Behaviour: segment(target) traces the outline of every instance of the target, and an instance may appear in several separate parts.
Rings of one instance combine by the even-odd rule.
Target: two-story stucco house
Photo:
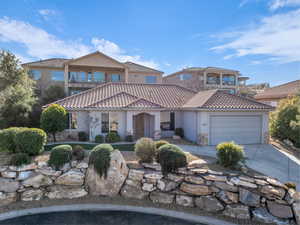
[[[131,62],[122,63],[98,51],[75,59],[69,59],[55,58],[32,62],[21,65],[31,73],[33,77],[37,82],[37,86],[42,95],[47,88],[52,85],[59,85],[65,88],[66,95],[72,95],[96,86],[106,82],[121,82],[144,83],[162,83],[162,76],[163,72]]]
[[[174,73],[168,75],[163,77],[163,83],[172,84],[177,84],[182,86],[188,88],[192,89],[196,91],[200,91],[212,89],[218,89],[226,91],[233,94],[238,93],[239,87],[244,86],[249,78],[241,76],[240,72],[235,70],[231,70],[222,68],[210,67],[201,68],[199,67],[192,67],[190,68],[186,68]]]

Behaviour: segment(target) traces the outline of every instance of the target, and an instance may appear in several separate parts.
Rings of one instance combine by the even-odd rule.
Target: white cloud
[[[280,8],[286,7],[299,6],[300,4],[300,0],[272,0],[269,5],[270,9],[272,10],[276,10]]]
[[[57,12],[55,10],[47,9],[41,9],[39,10],[38,11],[38,12],[44,19],[48,21],[49,19],[50,21],[50,17],[53,16],[57,15]]]
[[[234,31],[230,41],[222,45],[213,47],[212,50],[218,51],[233,50],[233,56],[239,57],[249,55],[264,55],[272,57],[272,59],[282,63],[293,62],[300,62],[300,43],[299,39],[300,35],[300,9],[281,14],[279,14],[263,18],[257,26],[244,30],[238,31]]]
[[[118,45],[108,40],[96,38],[92,38],[90,45],[83,44],[80,40],[62,40],[40,28],[34,26],[28,23],[21,21],[11,19],[7,17],[0,18],[0,42],[12,42],[20,44],[25,47],[28,58],[34,58],[43,59],[51,57],[58,57],[75,58],[92,52],[98,50],[120,61],[131,61],[155,68],[158,68],[158,64],[151,60],[143,60],[141,56],[137,55],[132,56],[125,54],[125,51],[121,49]]]

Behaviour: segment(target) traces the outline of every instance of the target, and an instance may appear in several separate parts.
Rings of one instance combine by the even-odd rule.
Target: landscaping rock
[[[240,219],[250,219],[249,207],[247,206],[242,205],[238,204],[234,204],[232,205],[228,205],[226,206],[224,212],[223,210],[223,215],[233,218]]]
[[[187,207],[194,207],[194,202],[193,197],[184,195],[176,195],[176,204]]]
[[[19,172],[18,179],[18,180],[23,181],[21,180],[25,180],[32,176],[35,172],[33,171],[22,171],[24,172]]]
[[[6,205],[10,204],[17,201],[17,193],[15,192],[10,193],[6,193],[0,192],[0,207]]]
[[[257,185],[246,181],[243,181],[236,177],[232,177],[234,178],[231,178],[230,182],[236,185],[241,186],[248,188],[257,188]]]
[[[225,203],[228,204],[238,203],[239,197],[240,196],[236,193],[225,191],[220,191],[217,195],[218,198]]]
[[[71,164],[69,163],[65,163],[60,169],[61,171],[66,172],[71,169]]]
[[[23,171],[33,170],[37,169],[37,165],[34,163],[32,163],[30,164],[18,167],[14,166],[9,166],[9,169],[12,171],[20,172]]]
[[[146,171],[142,170],[131,169],[129,170],[128,179],[139,181],[141,181],[143,178],[145,172]]]
[[[98,173],[95,171],[93,166],[92,165],[88,167],[86,178],[86,185],[88,186],[90,195],[117,196],[128,174],[128,168],[124,159],[122,155],[118,150],[114,150],[111,154],[110,166],[109,167],[107,172],[107,176],[106,180],[105,177],[100,177]]]
[[[293,216],[292,208],[288,205],[279,204],[273,201],[267,201],[267,205],[268,209],[272,215],[281,218],[292,218]]]
[[[276,187],[274,187],[270,185],[265,185],[267,186],[263,186],[260,190],[260,192],[264,194],[267,198],[271,200],[276,199],[282,199],[285,195],[286,191],[282,188]]]
[[[239,198],[240,202],[246,205],[255,207],[259,207],[260,205],[260,196],[245,189],[241,188],[239,190]]]
[[[296,201],[296,202],[292,204],[294,205],[292,205],[296,221],[298,225],[300,225],[300,201]]]
[[[147,169],[153,169],[151,170],[161,171],[161,165],[158,163],[142,163],[142,166]]]
[[[76,185],[78,186],[83,185],[84,181],[84,174],[80,172],[72,170],[71,170],[66,173],[58,177],[55,181],[56,184],[67,185]]]
[[[180,190],[187,193],[200,196],[203,195],[208,195],[212,193],[212,192],[208,186],[202,185],[190,184],[183,182],[180,186]]]
[[[203,196],[201,197],[195,198],[195,205],[199,208],[205,211],[210,212],[215,212],[222,211],[224,208],[223,204],[218,200],[214,197],[210,196]]]
[[[136,180],[134,180],[126,179],[125,184],[132,186],[139,187],[141,187],[141,182]]]
[[[4,178],[0,178],[0,192],[3,191],[3,192],[7,192],[11,193],[12,192],[16,192],[18,190],[19,186],[19,182],[15,181],[11,179]]]
[[[156,184],[157,181],[161,179],[162,179],[163,176],[161,172],[150,172],[152,173],[148,173],[144,174],[144,177],[148,183],[151,183]]]
[[[3,172],[7,170],[8,166],[0,166],[0,172]]]
[[[170,173],[168,173],[166,177],[167,179],[178,183],[182,182],[184,178],[184,176],[177,175]]]
[[[133,186],[128,185],[124,185],[120,192],[121,196],[125,197],[126,198],[143,199],[145,199],[149,194],[150,193],[142,190],[141,189],[141,188]]]
[[[36,171],[44,175],[48,176],[52,176],[57,177],[61,175],[62,173],[62,171],[58,171],[53,169],[50,167],[44,167],[39,169]]]
[[[266,181],[271,184],[271,185],[280,187],[285,188],[286,188],[286,186],[277,180],[273,178],[267,177]]]
[[[164,179],[160,179],[162,180],[158,180],[157,185],[158,189],[162,191],[171,191],[177,188],[179,184],[173,181],[168,180]]]
[[[230,182],[214,182],[213,184],[217,187],[221,189],[221,190],[233,192],[238,192],[238,187],[236,186]]]
[[[81,162],[77,164],[76,167],[76,168],[81,169],[87,169],[88,167],[88,163],[86,162]]]
[[[69,199],[78,198],[85,196],[88,194],[86,190],[82,187],[76,187],[56,185],[48,188],[48,192],[46,195],[48,198],[53,199],[61,199],[65,198]]]
[[[155,203],[169,204],[173,203],[175,195],[161,192],[155,191],[153,192],[151,192],[150,197],[151,201]]]
[[[197,159],[199,160],[194,160],[188,163],[188,167],[191,168],[200,168],[209,163],[205,160],[203,159]]]
[[[142,190],[150,192],[156,190],[156,186],[154,184],[150,183],[143,183],[142,188]]]
[[[17,173],[16,172],[8,171],[4,171],[6,172],[1,172],[1,176],[4,178],[16,178]]]
[[[225,182],[227,181],[227,177],[225,176],[218,176],[210,174],[210,175],[203,176],[203,177],[205,180],[214,181]]]
[[[53,183],[51,179],[47,176],[40,174],[35,174],[35,175],[30,177],[22,182],[22,185],[26,186],[24,187],[29,187],[31,186],[35,188],[38,188],[42,186],[48,186],[52,184]]]
[[[186,176],[184,180],[190,183],[198,184],[202,184],[204,183],[204,179],[200,177],[196,176]]]
[[[21,200],[23,201],[27,201],[40,200],[43,196],[43,191],[39,189],[32,189],[24,191],[21,195]]]
[[[290,224],[289,220],[280,219],[270,214],[267,210],[268,209],[262,208],[257,208],[252,211],[253,219],[254,221],[262,223],[274,223],[278,225],[288,225]]]

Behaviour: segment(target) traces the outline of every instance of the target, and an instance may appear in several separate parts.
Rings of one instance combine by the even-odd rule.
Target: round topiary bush
[[[106,179],[107,175],[107,172],[110,165],[111,153],[113,151],[114,151],[113,147],[109,144],[101,144],[96,146],[92,149],[92,150],[90,154],[89,163],[89,165],[93,165],[93,166],[95,170],[100,176],[100,177],[104,176]]]
[[[159,162],[162,168],[163,175],[164,174],[168,174],[166,173],[174,172],[179,168],[181,167],[185,167],[187,164],[187,159],[185,154],[178,146],[171,144],[166,144],[164,145],[163,145],[159,148],[158,157]]]
[[[218,144],[217,147],[216,146],[218,162],[225,167],[233,167],[237,166],[239,162],[243,162],[245,158],[244,155],[244,151],[242,146],[238,145],[233,142],[225,142]]]
[[[156,141],[155,144],[157,151],[162,145],[169,144],[169,142],[164,140],[158,140],[160,141]]]
[[[58,169],[62,167],[65,164],[71,161],[72,159],[72,147],[69,145],[59,145],[53,148],[52,148],[49,161],[48,160],[48,164],[56,169]]]
[[[105,139],[107,143],[112,143],[119,142],[121,139],[117,132],[116,131],[112,131],[110,132],[106,135]]]
[[[155,142],[150,138],[141,138],[136,142],[135,147],[135,152],[137,156],[140,160],[140,162],[145,162],[149,163],[153,162],[156,152]]]
[[[72,153],[74,158],[79,161],[84,159],[85,155],[85,152],[82,146],[78,145],[77,145],[73,147]]]
[[[104,142],[104,138],[103,135],[96,135],[95,138],[95,142],[98,143],[103,143]]]
[[[13,155],[12,155],[10,163],[11,164],[9,165],[20,166],[31,163],[31,158],[27,155],[29,154],[23,153],[17,153]]]
[[[11,127],[6,129],[0,130],[0,151],[6,151],[11,153],[15,153],[17,148],[16,144],[15,139],[17,135],[20,131],[20,130],[24,128],[15,127]]]

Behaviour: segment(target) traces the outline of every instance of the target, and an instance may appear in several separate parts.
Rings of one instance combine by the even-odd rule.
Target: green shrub
[[[105,138],[107,143],[112,143],[119,142],[121,139],[117,132],[115,131],[111,131],[113,132],[109,132],[106,136],[106,138]]]
[[[159,162],[162,168],[163,175],[171,172],[176,172],[178,168],[183,167],[185,167],[187,164],[187,159],[185,154],[178,146],[171,144],[166,144],[164,145],[163,145],[159,148],[158,157]]]
[[[141,138],[136,142],[135,147],[135,152],[137,156],[140,160],[141,162],[145,162],[149,163],[153,162],[154,157],[156,152],[155,143],[151,138]]]
[[[295,183],[291,182],[287,182],[286,184],[285,182],[285,186],[289,188],[289,189],[293,189],[296,190],[297,186]]]
[[[95,170],[100,176],[100,177],[105,176],[103,177],[107,178],[107,172],[110,165],[111,153],[114,149],[113,148],[110,144],[101,144],[96,146],[95,146],[91,152],[89,160],[89,165],[93,165],[93,166]]]
[[[95,142],[98,143],[103,143],[104,142],[104,138],[103,135],[99,135],[95,136]]]
[[[0,131],[0,151],[5,151],[13,153],[15,153],[17,148],[15,143],[15,139],[17,135],[21,128],[16,127],[13,127],[1,130]]]
[[[184,136],[184,132],[183,128],[175,128],[175,135],[180,136],[182,139]]]
[[[133,136],[132,135],[128,135],[125,137],[125,141],[128,142],[133,142]]]
[[[47,136],[45,132],[43,130],[36,128],[22,128],[24,129],[20,129],[15,138],[16,148],[17,146],[17,152],[20,152],[25,153],[31,156],[33,156],[37,155],[43,151],[47,140]]]
[[[85,155],[85,152],[82,146],[78,145],[74,146],[74,147],[72,151],[73,156],[76,160],[80,160],[79,161],[84,159]]]
[[[233,167],[237,166],[239,162],[243,162],[245,158],[244,157],[244,151],[242,146],[238,145],[233,142],[225,142],[218,144],[217,147],[216,146],[218,162],[225,167]]]
[[[58,145],[51,150],[50,157],[48,164],[56,169],[58,169],[62,167],[65,164],[71,161],[72,157],[72,147],[69,145]]]
[[[86,132],[82,131],[81,130],[78,134],[78,140],[80,141],[84,141],[82,142],[88,141],[88,134]]]
[[[157,151],[162,145],[169,144],[169,142],[164,140],[158,140],[160,141],[156,141],[155,144]]]
[[[25,153],[17,153],[13,155],[12,155],[10,163],[10,165],[18,166],[22,166],[22,165],[31,163],[31,158]]]

